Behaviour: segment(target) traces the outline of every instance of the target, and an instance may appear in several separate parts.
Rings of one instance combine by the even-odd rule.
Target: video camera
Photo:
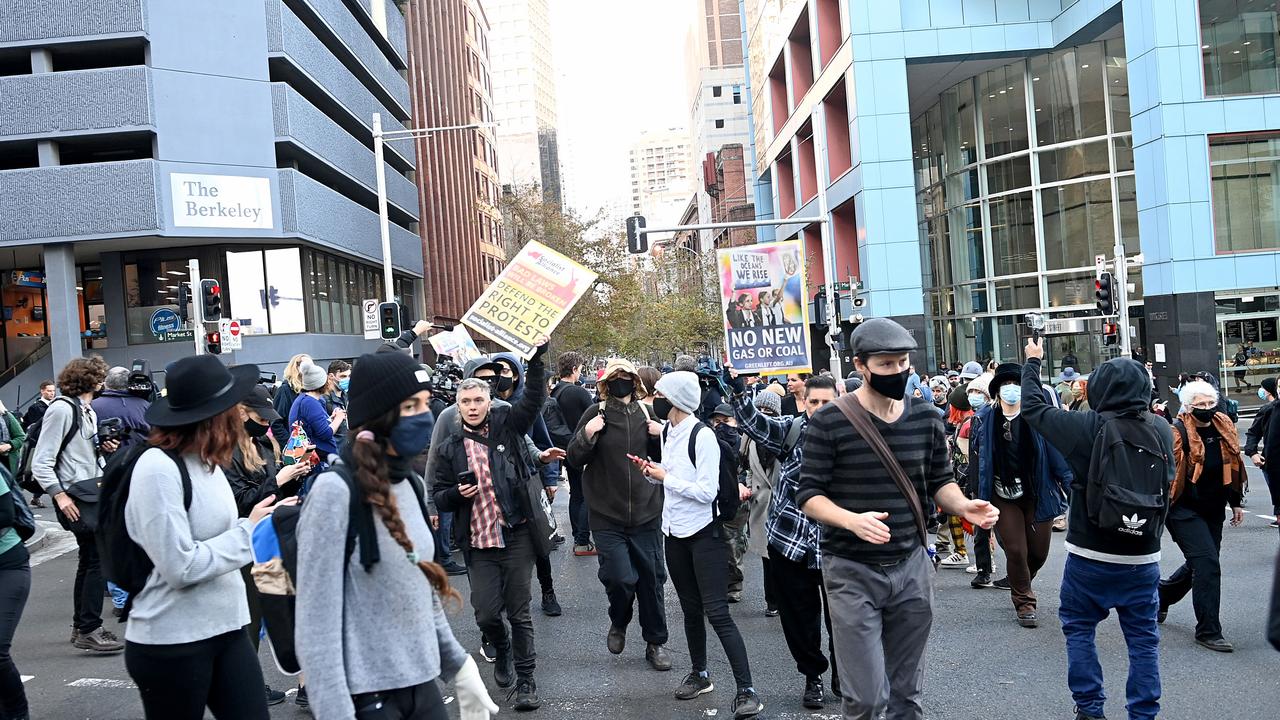
[[[447,356],[441,356],[432,370],[432,394],[449,404],[454,403],[456,396],[456,387],[463,378],[464,372],[463,368]]]
[[[144,359],[133,359],[128,380],[127,391],[132,395],[153,403],[158,391],[149,371],[149,362]]]

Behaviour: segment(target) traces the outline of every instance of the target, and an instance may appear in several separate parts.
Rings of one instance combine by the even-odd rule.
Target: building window
[[[304,254],[305,294],[312,332],[336,334],[360,334],[364,331],[361,310],[361,300],[383,298],[382,271],[371,266],[319,252],[311,251]]]
[[[720,129],[724,128],[726,122],[722,119],[716,119],[714,123],[715,124],[715,128]]]
[[[1199,0],[1202,57],[1206,96],[1264,93],[1280,92],[1280,69],[1276,57],[1280,9],[1280,3],[1268,0]]]
[[[190,341],[194,340],[194,331],[190,326],[180,327],[176,320],[179,284],[190,280],[189,258],[161,259],[151,254],[145,254],[124,266],[125,277],[127,341],[129,345],[167,342]],[[214,274],[207,271],[201,274],[208,276]]]
[[[300,252],[298,248],[279,248],[273,249],[229,252],[225,253],[228,282],[226,311],[229,317],[238,320],[246,335],[302,333],[306,331],[305,305]]]
[[[712,87],[712,96],[718,98],[722,96],[722,86],[717,85]]]
[[[1280,249],[1280,212],[1276,208],[1277,185],[1280,181],[1280,134],[1211,137],[1209,142],[1215,243],[1218,252],[1224,253]]]
[[[732,99],[734,105],[741,104],[742,100],[742,96],[741,91],[739,86],[734,86],[733,90]]]

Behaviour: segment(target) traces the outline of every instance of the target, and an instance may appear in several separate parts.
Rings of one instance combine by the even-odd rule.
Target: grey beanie
[[[700,387],[697,374],[687,371],[676,371],[665,375],[656,382],[656,390],[668,399],[674,407],[690,415],[695,414],[701,402]]]
[[[775,393],[762,391],[755,396],[753,403],[757,410],[769,410],[776,414],[781,414],[781,400]]]
[[[327,374],[325,370],[312,363],[305,363],[299,366],[302,387],[304,391],[313,391],[318,390],[324,387],[328,380]]]

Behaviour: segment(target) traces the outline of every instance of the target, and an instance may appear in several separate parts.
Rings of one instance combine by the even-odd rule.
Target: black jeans
[[[527,524],[504,531],[505,548],[470,549],[467,557],[472,605],[474,609],[476,622],[484,637],[491,641],[499,651],[513,651],[517,673],[522,676],[531,676],[536,666],[533,625],[530,613],[531,576],[535,559],[532,541]],[[510,634],[503,619],[504,611],[511,627]]]
[[[832,687],[839,688],[829,607],[821,570],[808,568],[805,563],[793,561],[770,546],[768,563],[769,571],[769,582],[773,587],[785,639],[798,671],[806,678],[820,678],[830,666],[832,672]],[[825,622],[828,638],[827,650],[832,661],[823,653],[822,626]]]
[[[605,589],[609,603],[608,612],[612,626],[626,629],[633,616],[633,609],[637,600],[639,605],[639,619],[645,643],[663,645],[669,640],[664,601],[664,587],[667,577],[664,559],[660,516],[641,526],[631,527],[611,526],[597,516],[594,534],[598,553],[598,577]]]
[[[588,544],[591,540],[590,519],[589,510],[586,503],[582,485],[583,477],[583,471],[568,465],[569,493],[569,512],[573,542],[576,546]]]
[[[718,522],[714,521],[687,538],[666,537],[665,546],[668,569],[682,609],[685,633],[694,672],[707,671],[706,622],[710,621],[730,662],[738,689],[753,687],[748,658],[742,637],[729,611],[727,597],[728,549],[723,537],[723,531]]]
[[[11,645],[28,598],[31,584],[31,575],[26,548],[20,543],[0,556],[0,717],[26,717],[28,706],[20,674],[11,656]],[[0,501],[9,501],[0,495]]]
[[[246,590],[246,597],[250,615],[250,622],[244,628],[256,653],[259,650],[262,624],[262,615],[261,596],[251,575],[251,565],[246,565],[241,570],[242,577]]]
[[[771,566],[769,558],[761,558],[762,566],[764,593],[766,604],[766,608],[772,609],[776,609],[778,605],[776,597],[776,589],[773,583]]]
[[[218,720],[268,720],[269,716],[263,691],[264,681],[257,657],[247,635],[240,629],[202,640],[174,645],[147,645],[126,641],[125,660],[127,671],[138,687],[147,720],[202,720],[206,706]]]
[[[554,592],[553,576],[550,555],[536,557],[535,562],[536,572],[542,593]]]
[[[448,720],[445,703],[440,693],[437,681],[432,680],[415,686],[385,691],[356,695],[352,697],[356,720]]]
[[[975,560],[975,564],[979,572],[991,573],[993,569],[992,551],[990,544],[992,529],[984,529],[975,526],[973,536],[973,545],[972,550]]]
[[[1224,517],[1215,518],[1175,504],[1170,510],[1166,523],[1170,534],[1183,552],[1186,561],[1169,578],[1159,581],[1159,595],[1161,607],[1166,608],[1177,603],[1190,591],[1197,622],[1195,634],[1197,639],[1208,640],[1222,638],[1222,630],[1219,613],[1221,573],[1220,556]]]
[[[74,604],[73,625],[82,635],[91,633],[102,626],[102,613],[106,588],[106,582],[101,572],[97,542],[93,533],[74,533],[78,548],[78,562],[74,585]]]

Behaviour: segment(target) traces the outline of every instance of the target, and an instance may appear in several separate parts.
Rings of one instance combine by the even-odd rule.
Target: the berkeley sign
[[[257,177],[170,173],[174,227],[242,228],[270,229],[274,226],[272,212],[272,196],[269,178]]]

